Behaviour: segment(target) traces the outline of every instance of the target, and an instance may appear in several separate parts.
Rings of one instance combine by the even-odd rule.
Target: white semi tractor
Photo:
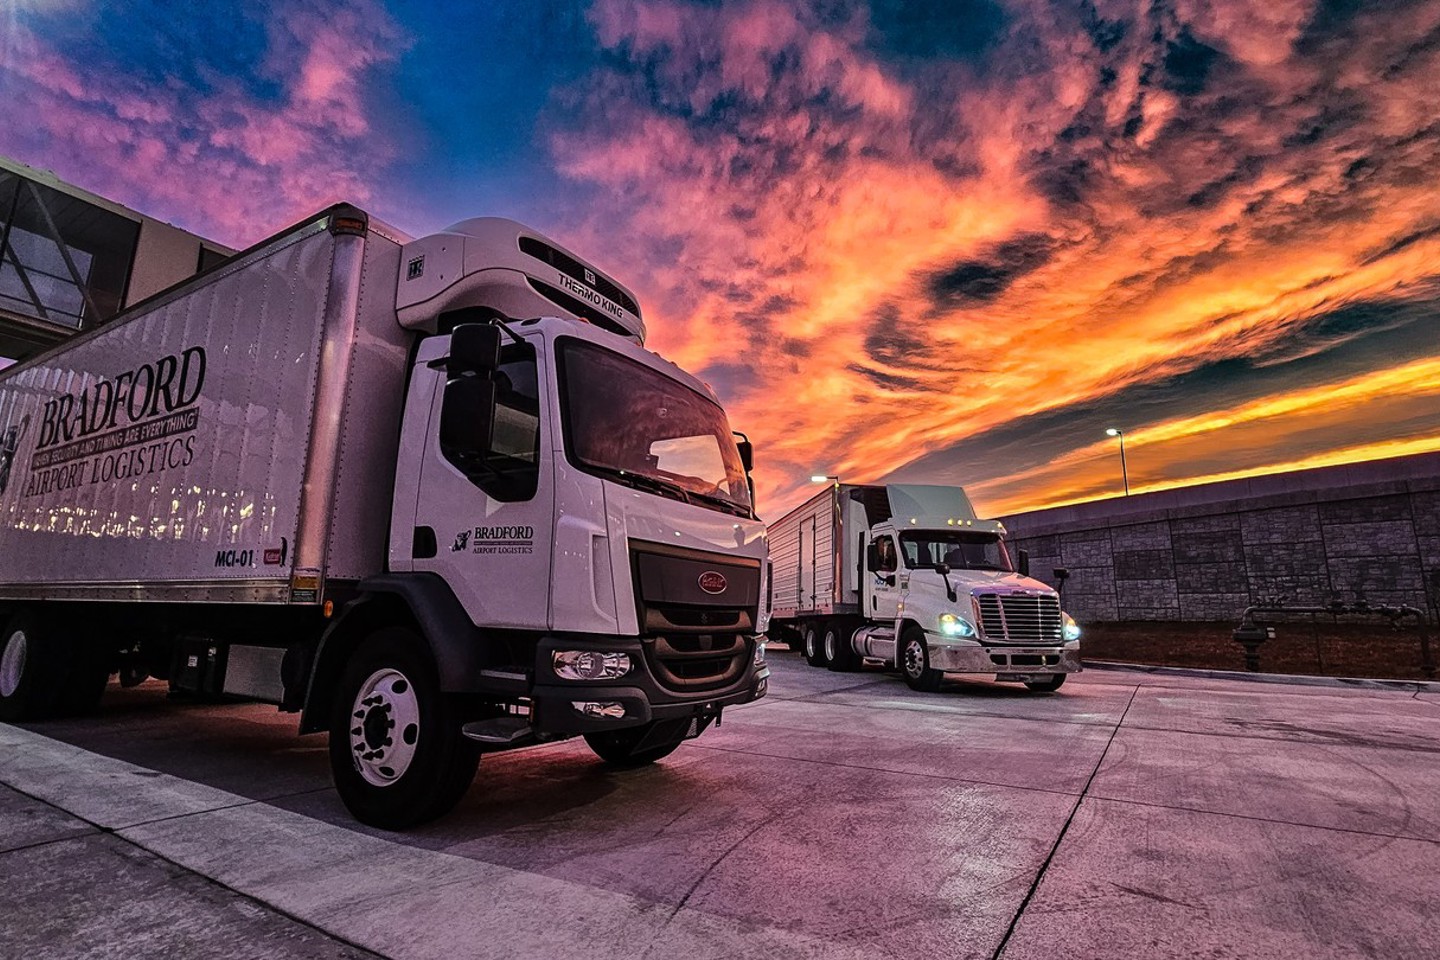
[[[895,666],[914,690],[937,691],[945,674],[983,674],[1045,692],[1059,689],[1067,674],[1081,670],[1078,626],[1061,608],[1057,592],[1029,576],[1025,552],[1012,562],[1001,522],[979,519],[962,487],[917,485],[858,485],[834,483],[769,527],[773,584],[772,632],[800,645],[809,664],[841,671],[854,669],[867,659]]]
[[[765,532],[752,507],[748,443],[737,439],[709,387],[643,347],[644,328],[634,293],[553,241],[512,221],[477,218],[413,241],[347,204],[328,209],[82,336],[0,373],[0,721],[90,709],[117,670],[124,684],[156,677],[193,696],[250,698],[298,713],[301,733],[326,731],[337,792],[358,820],[399,829],[446,813],[472,782],[480,753],[580,735],[602,759],[625,767],[653,762],[719,720],[723,708],[764,696]]]

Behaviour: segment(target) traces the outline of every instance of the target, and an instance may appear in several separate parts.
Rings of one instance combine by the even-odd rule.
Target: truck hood
[[[953,613],[969,621],[975,620],[970,597],[986,594],[1011,594],[1015,593],[1057,595],[1055,590],[1042,582],[1013,572],[968,570],[952,571],[948,577],[956,593],[956,601],[948,600],[943,577],[933,569],[910,570],[905,605],[906,612],[928,628],[941,613]]]
[[[711,559],[723,568],[726,562],[761,568],[760,618],[763,629],[766,589],[764,564],[767,554],[766,531],[762,522],[675,500],[607,481],[604,488],[608,540],[622,630],[639,632],[639,624],[635,617],[636,569],[631,556],[632,548],[668,551]]]

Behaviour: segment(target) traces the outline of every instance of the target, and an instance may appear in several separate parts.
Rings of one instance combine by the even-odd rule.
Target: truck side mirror
[[[747,474],[752,473],[754,464],[753,455],[753,444],[747,439],[742,439],[737,442],[737,449],[744,469]]]
[[[477,466],[489,453],[493,437],[497,389],[495,382],[485,377],[470,375],[452,378],[445,384],[440,419],[439,440],[442,456],[467,472],[470,466]]]
[[[866,560],[867,568],[871,571],[880,571],[881,563],[878,543],[872,542],[867,546],[866,553]]]
[[[1018,551],[1018,572],[1024,576],[1029,576],[1030,572],[1030,558],[1028,550],[1022,549]]]
[[[451,337],[449,356],[446,362],[446,373],[451,379],[466,374],[487,376],[498,368],[500,363],[501,333],[499,327],[488,324],[463,324],[454,328]]]

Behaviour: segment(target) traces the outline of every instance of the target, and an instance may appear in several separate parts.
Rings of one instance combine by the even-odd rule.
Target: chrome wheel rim
[[[3,654],[0,658],[0,696],[9,698],[15,694],[24,675],[27,657],[28,641],[24,630],[15,630],[7,639]]]
[[[911,640],[905,647],[904,660],[905,670],[908,676],[918,678],[923,673],[925,664],[923,645],[918,641]]]
[[[362,684],[352,705],[352,725],[349,732],[351,754],[357,771],[366,782],[374,786],[388,786],[400,780],[413,762],[419,739],[420,710],[413,684],[399,670],[383,668],[376,671]]]
[[[827,631],[824,640],[824,647],[826,658],[833,661],[837,656],[838,645],[837,636],[834,631]]]
[[[804,640],[805,652],[808,657],[814,658],[817,653],[817,636],[815,630],[811,629],[806,631]]]

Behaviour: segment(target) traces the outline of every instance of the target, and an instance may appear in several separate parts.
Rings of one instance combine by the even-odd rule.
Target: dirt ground
[[[1422,668],[1421,646],[1412,621],[1396,632],[1385,622],[1332,622],[1330,617],[1319,617],[1313,625],[1307,617],[1273,624],[1277,636],[1260,647],[1260,670],[1271,673],[1398,679],[1428,679]],[[1209,669],[1245,670],[1243,649],[1231,639],[1234,623],[1122,622],[1088,624],[1081,644],[1084,660],[1102,660]],[[1432,657],[1440,663],[1440,637],[1432,624],[1429,628]]]

